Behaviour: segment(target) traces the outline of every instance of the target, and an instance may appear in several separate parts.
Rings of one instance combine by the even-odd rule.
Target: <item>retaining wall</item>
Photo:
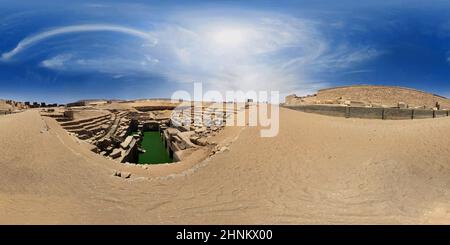
[[[411,109],[390,108],[389,108],[383,108],[384,112],[384,117],[381,119],[393,120],[397,120],[414,119],[413,116],[413,110]]]
[[[357,118],[375,119],[379,119],[383,118],[383,108],[374,108],[356,107],[347,107],[349,111],[349,113],[346,117]]]
[[[414,113],[413,117],[414,119],[418,119],[433,118],[434,116],[434,112],[432,110],[418,109],[414,109],[413,112]]]
[[[346,117],[347,113],[347,107],[337,107],[331,106],[313,105],[309,105],[307,106],[299,106],[299,109],[305,112],[315,113],[325,115],[342,117]]]
[[[440,111],[434,111],[435,115],[435,117],[445,117],[449,115],[448,112],[449,111],[438,110]]]
[[[284,105],[283,107],[304,112],[313,113],[330,116],[353,118],[377,119],[390,120],[403,120],[420,119],[431,118],[444,117],[449,116],[449,110],[441,110],[437,111],[421,109],[411,109],[389,108],[380,108],[358,107],[337,106],[323,105]]]

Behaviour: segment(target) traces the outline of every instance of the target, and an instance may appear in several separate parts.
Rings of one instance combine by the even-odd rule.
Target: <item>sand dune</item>
[[[230,150],[216,155],[200,163],[184,163],[184,165],[158,166],[145,171],[141,169],[131,169],[132,179],[123,179],[111,175],[116,169],[130,168],[89,151],[84,144],[68,134],[52,118],[40,118],[38,111],[29,111],[0,117],[0,224],[123,224],[279,224],[356,223],[360,224],[425,223],[450,223],[450,118],[446,118],[405,121],[388,121],[336,118],[304,113],[280,108],[280,132],[276,138],[259,138],[259,127],[226,130],[218,139],[227,139],[240,135],[230,146]]]

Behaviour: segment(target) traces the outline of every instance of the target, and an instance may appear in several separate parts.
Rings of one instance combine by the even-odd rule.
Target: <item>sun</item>
[[[245,33],[243,30],[237,29],[221,29],[223,30],[219,30],[212,33],[212,40],[217,44],[223,47],[230,47],[228,48],[234,47],[238,47],[242,45],[244,43],[245,39]]]

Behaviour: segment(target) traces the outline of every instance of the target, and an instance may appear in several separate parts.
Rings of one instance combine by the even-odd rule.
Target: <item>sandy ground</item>
[[[260,138],[258,127],[229,128],[230,135],[240,137],[226,151],[200,163],[192,163],[181,166],[174,165],[149,169],[150,175],[134,173],[129,180],[111,176],[115,169],[122,169],[123,165],[106,159],[87,150],[82,143],[70,136],[51,118],[41,118],[36,110],[0,117],[0,224],[231,224],[341,224],[450,223],[450,118],[431,119],[407,121],[392,121],[334,118],[284,109],[280,109],[280,134],[275,138]],[[229,139],[226,130],[217,140]]]

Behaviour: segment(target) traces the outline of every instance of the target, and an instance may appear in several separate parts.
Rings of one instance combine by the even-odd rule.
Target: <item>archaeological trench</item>
[[[213,149],[210,154],[215,154],[214,142],[209,142],[208,138],[215,135],[225,127],[227,121],[244,108],[236,105],[228,106],[224,102],[223,106],[216,107],[204,104],[199,105],[194,103],[187,105],[174,104],[150,106],[135,106],[126,109],[108,108],[101,108],[92,103],[87,102],[83,104],[73,104],[73,106],[56,110],[42,110],[41,115],[54,118],[70,134],[87,143],[92,151],[105,157],[121,163],[132,164],[152,164],[178,162],[188,157],[196,150],[203,147],[212,147]],[[142,143],[146,140],[152,141],[153,145],[149,148]],[[77,114],[92,115],[78,118]],[[154,148],[164,149],[156,153]],[[149,151],[155,154],[146,157]]]

